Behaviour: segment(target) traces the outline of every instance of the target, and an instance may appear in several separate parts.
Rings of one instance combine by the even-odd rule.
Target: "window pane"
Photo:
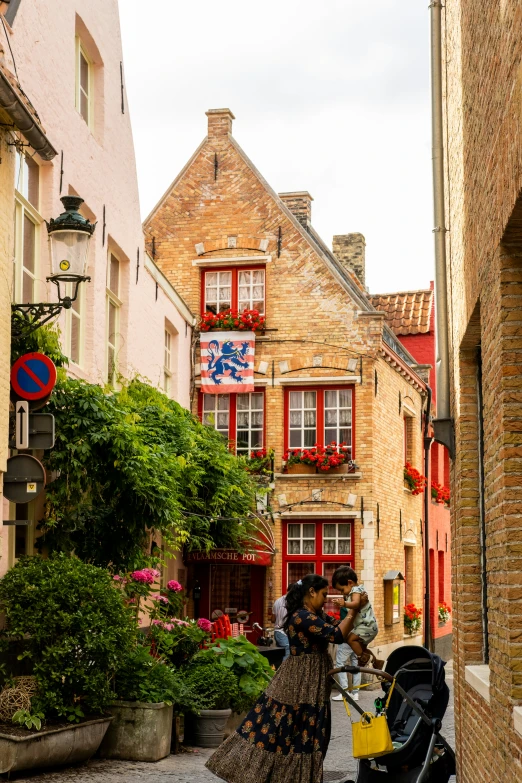
[[[211,286],[217,286],[217,273],[213,272],[207,272],[205,276],[205,281],[207,288]]]
[[[325,412],[325,424],[328,425],[336,425],[337,423],[337,410],[333,409],[326,409]]]
[[[89,120],[89,108],[88,99],[86,95],[83,91],[80,91],[80,114],[87,123]]]
[[[227,394],[223,395],[218,395],[218,410],[223,411],[228,411],[229,409],[229,396],[230,395]]]
[[[251,426],[254,428],[261,428],[263,423],[263,412],[261,411],[254,411],[251,415]]]
[[[26,166],[26,192],[24,194],[30,203],[38,210],[39,204],[39,167],[35,161],[32,158],[25,156]]]
[[[35,272],[35,240],[36,226],[28,217],[24,212],[23,243],[23,266],[29,271],[34,274]]]
[[[304,540],[303,543],[303,554],[315,554],[315,542],[310,540]]]
[[[333,442],[336,442],[337,433],[337,429],[325,429],[325,444],[329,444]]]
[[[251,448],[261,448],[263,443],[262,434],[263,436],[262,430],[253,430],[251,433]]]
[[[302,392],[295,392],[291,391],[290,394],[290,409],[300,409],[302,406]]]
[[[336,552],[336,544],[335,540],[325,540],[323,543],[323,553],[327,555],[335,554]]]
[[[351,444],[351,431],[348,429],[340,429],[339,432],[339,436],[340,442],[349,445]]]
[[[290,448],[301,448],[301,430],[290,430],[290,437],[289,442]],[[309,444],[312,445],[314,444]]]
[[[24,303],[29,303],[34,301],[34,281],[32,277],[25,271],[23,274],[22,298]]]
[[[315,410],[304,410],[304,427],[315,427],[316,421],[316,414]]]
[[[112,292],[118,296],[119,294],[119,260],[115,256],[111,254],[110,259],[110,268],[109,287]]]
[[[293,554],[293,555],[301,553],[300,548],[300,542],[297,540],[289,540],[288,545],[288,554]]]
[[[324,538],[335,538],[336,536],[336,525],[334,524],[324,524],[323,529],[323,534]]]
[[[112,381],[115,369],[115,356],[113,347],[109,345],[108,350],[108,373],[107,375],[109,382]]]
[[[339,390],[339,407],[343,408],[347,408],[351,407],[351,390]]]
[[[219,284],[222,285],[226,285],[230,286],[231,282],[231,272],[220,272],[219,275]]]
[[[351,409],[341,409],[339,412],[339,422],[341,426],[351,426]]]
[[[326,390],[325,393],[325,408],[337,408],[337,391]]]
[[[300,563],[288,563],[288,583],[289,585],[296,582],[300,579],[304,578],[306,575],[311,574],[315,572],[315,564],[312,560],[312,562]]]
[[[300,536],[300,525],[298,524],[289,524],[288,527],[288,537],[291,538],[299,538]]]
[[[314,446],[316,442],[316,433],[315,429],[311,430],[304,430],[304,447],[309,448]]]
[[[339,523],[341,524],[338,524],[338,534],[339,538],[349,538],[350,536],[350,527],[352,527],[348,524]]]
[[[240,271],[239,274],[239,281],[238,281],[240,286],[247,286],[250,284],[251,280],[251,272],[249,271]]]
[[[316,405],[316,393],[314,392],[305,392],[304,395],[304,407],[307,408],[311,408],[315,409]]]
[[[339,554],[350,554],[351,552],[351,542],[352,541],[348,540],[340,539],[338,545],[338,550]]]
[[[208,412],[204,412],[203,419],[203,423],[205,426],[209,426],[214,427],[215,425],[215,413],[212,411],[206,411]]]
[[[115,340],[116,331],[117,309],[113,302],[109,301],[109,318],[108,339],[110,343],[114,344]]]
[[[249,425],[249,416],[248,412],[238,412],[237,417],[237,429],[247,429],[248,431]]]
[[[247,410],[248,412],[249,406],[249,395],[247,394],[238,394],[237,397],[237,409],[242,411]]]
[[[89,64],[84,56],[80,50],[80,85],[83,90],[88,94],[89,90]]]
[[[203,394],[203,406],[206,411],[215,409],[215,399],[214,395],[207,394]]]
[[[218,412],[217,423],[217,428],[221,430],[222,429],[228,429],[229,417],[229,416],[228,412],[224,413]]]
[[[315,524],[303,524],[303,538],[315,538]]]
[[[237,435],[236,442],[236,446],[237,450],[248,451],[249,447],[248,430],[238,430]]]
[[[302,412],[300,411],[291,411],[290,414],[290,425],[292,428],[295,427],[301,427],[302,417]]]
[[[252,405],[251,404],[252,409],[261,410],[263,409],[263,394],[261,393],[252,393],[251,395]]]

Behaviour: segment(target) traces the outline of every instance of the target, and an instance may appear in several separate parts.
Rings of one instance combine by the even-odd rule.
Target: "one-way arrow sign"
[[[29,403],[26,401],[16,401],[15,414],[16,418],[15,423],[15,448],[20,450],[29,448]]]

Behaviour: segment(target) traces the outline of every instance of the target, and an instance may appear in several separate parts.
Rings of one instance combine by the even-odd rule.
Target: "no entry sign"
[[[11,385],[17,395],[21,398],[27,400],[39,400],[48,396],[56,383],[56,367],[49,357],[36,352],[23,355],[15,362],[11,371]]]

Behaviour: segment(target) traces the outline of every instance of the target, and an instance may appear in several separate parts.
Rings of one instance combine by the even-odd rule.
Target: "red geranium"
[[[260,315],[259,311],[245,309],[240,315],[237,310],[228,309],[217,314],[209,312],[205,312],[202,317],[200,327],[201,331],[208,331],[212,329],[233,330],[237,329],[241,330],[262,331],[265,327],[265,317]]]
[[[404,480],[408,485],[412,492],[412,495],[417,495],[422,494],[427,483],[427,478],[413,467],[408,461],[404,468]]]

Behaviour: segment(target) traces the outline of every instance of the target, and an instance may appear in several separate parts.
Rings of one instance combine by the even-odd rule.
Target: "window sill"
[[[362,472],[357,472],[355,473],[328,475],[324,473],[322,474],[307,473],[299,474],[275,473],[275,477],[281,479],[305,479],[313,481],[320,480],[358,480],[362,478]]]
[[[481,695],[488,704],[490,703],[490,669],[488,665],[470,665],[465,667],[465,680],[475,691]]]
[[[518,706],[513,708],[513,712],[514,726],[516,732],[522,737],[522,706]]]

